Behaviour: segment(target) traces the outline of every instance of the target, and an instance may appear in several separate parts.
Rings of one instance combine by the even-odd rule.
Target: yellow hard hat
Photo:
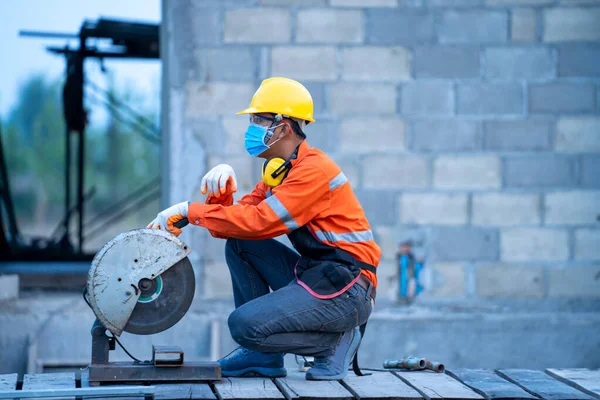
[[[303,120],[311,123],[316,121],[313,118],[313,100],[308,90],[300,83],[291,79],[279,77],[272,77],[263,81],[253,96],[248,108],[237,113],[238,114],[272,113]]]

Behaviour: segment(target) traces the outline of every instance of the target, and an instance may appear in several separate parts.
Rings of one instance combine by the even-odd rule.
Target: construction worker
[[[376,271],[381,252],[374,240],[369,224],[348,180],[341,170],[325,153],[308,145],[304,131],[306,124],[314,122],[312,97],[306,88],[298,82],[287,78],[271,78],[263,81],[255,93],[248,108],[237,114],[249,114],[249,125],[245,135],[245,147],[250,155],[263,158],[262,179],[251,192],[234,204],[233,194],[237,186],[235,173],[229,165],[217,165],[204,176],[201,183],[202,193],[207,193],[206,204],[183,202],[162,211],[149,226],[166,230],[177,235],[182,232],[173,224],[187,217],[190,223],[207,228],[213,236],[226,239],[226,260],[230,271],[236,308],[229,317],[228,323],[232,337],[241,346],[219,361],[224,376],[254,376],[285,377],[284,354],[289,353],[314,357],[314,365],[306,372],[306,378],[312,380],[340,379],[345,376],[361,341],[362,331],[375,303]],[[287,234],[296,251],[273,239],[283,234]]]

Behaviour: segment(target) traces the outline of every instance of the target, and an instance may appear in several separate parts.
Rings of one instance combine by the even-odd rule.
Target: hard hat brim
[[[251,114],[270,113],[274,113],[269,111],[260,110],[254,107],[250,107],[236,113],[236,115]],[[306,121],[310,123],[314,123],[316,121],[312,118],[307,120]],[[291,115],[288,117],[295,118],[296,118],[304,120],[306,119],[296,117]]]

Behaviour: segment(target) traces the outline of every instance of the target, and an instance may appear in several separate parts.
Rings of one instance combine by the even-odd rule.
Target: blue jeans
[[[294,267],[300,256],[296,252],[274,239],[256,241],[235,239],[228,239],[226,246],[226,259],[231,275],[236,308],[229,317],[228,323],[232,337],[239,344],[249,349],[265,353],[289,353],[311,356],[329,356],[334,352],[339,343],[343,333],[366,322],[372,311],[370,293],[356,283],[349,290],[333,299],[318,299],[298,284],[294,275]]]

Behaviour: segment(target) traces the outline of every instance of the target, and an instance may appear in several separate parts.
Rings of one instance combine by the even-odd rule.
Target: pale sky
[[[4,119],[15,103],[20,85],[30,76],[35,73],[42,73],[52,79],[62,77],[65,63],[63,57],[51,54],[44,50],[46,46],[64,46],[68,41],[64,39],[48,39],[19,37],[18,30],[51,31],[73,33],[78,32],[84,19],[96,20],[101,17],[124,19],[156,23],[160,22],[160,0],[0,0],[0,119]],[[147,96],[149,105],[159,104],[160,76],[160,62],[156,60],[147,61],[141,60],[113,61],[108,60],[104,62],[106,68],[114,73],[118,85],[125,87],[132,84]],[[89,79],[106,88],[106,80],[97,63],[89,58],[86,62],[86,71]],[[77,41],[71,41],[74,46]],[[100,117],[96,114],[93,119]]]

